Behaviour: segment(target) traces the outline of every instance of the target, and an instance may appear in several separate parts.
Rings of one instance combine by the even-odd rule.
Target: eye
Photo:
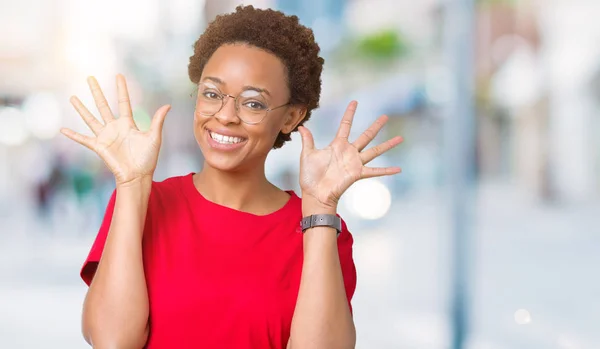
[[[266,106],[263,104],[259,102],[255,101],[249,101],[245,103],[244,102],[244,106],[250,109],[255,110],[262,110],[266,109]]]
[[[202,94],[205,98],[210,99],[215,99],[215,100],[223,98],[221,96],[221,95],[216,92],[212,91],[204,91]]]

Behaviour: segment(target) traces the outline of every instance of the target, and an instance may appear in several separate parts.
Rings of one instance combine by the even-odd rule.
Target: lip
[[[214,132],[228,136],[235,137],[244,138],[242,137],[236,136],[228,134],[224,134],[217,131],[212,131],[208,129],[204,129],[206,130],[205,134],[206,134],[207,143],[211,148],[223,151],[231,151],[236,150],[244,146],[247,141],[246,137],[242,142],[233,144],[225,144],[219,143],[213,139],[210,135],[210,132]]]

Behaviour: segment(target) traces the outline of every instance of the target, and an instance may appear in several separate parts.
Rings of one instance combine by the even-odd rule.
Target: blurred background
[[[381,140],[400,133],[406,141],[374,165],[400,165],[404,172],[396,177],[358,182],[342,199],[341,212],[355,237],[354,251],[359,280],[354,302],[359,348],[474,349],[600,348],[600,221],[600,118],[600,0],[419,0],[259,0],[243,2],[298,15],[302,23],[313,28],[326,60],[321,105],[308,124],[320,146],[327,144],[349,100],[360,101],[353,132],[357,135],[383,112],[391,118]],[[78,274],[97,231],[114,182],[96,155],[57,133],[61,125],[89,134],[67,99],[77,94],[90,108],[94,105],[86,84],[87,75],[96,75],[110,102],[116,102],[115,74],[122,73],[127,77],[137,125],[146,129],[156,108],[165,103],[174,105],[167,119],[156,180],[200,170],[203,159],[190,130],[193,115],[194,87],[187,78],[187,64],[195,40],[216,15],[233,10],[239,0],[148,0],[144,1],[2,0],[0,8],[0,348],[87,348],[80,332],[81,306],[86,289]],[[291,143],[271,153],[267,174],[277,185],[296,190],[300,141],[296,134]]]

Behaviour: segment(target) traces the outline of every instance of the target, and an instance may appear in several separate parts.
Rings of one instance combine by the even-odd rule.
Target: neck
[[[210,201],[223,206],[243,211],[252,210],[251,206],[257,202],[257,198],[266,197],[274,195],[281,191],[266,179],[264,167],[264,163],[250,170],[236,172],[230,171],[222,171],[211,166],[205,162],[202,170],[198,173],[194,175],[194,182],[196,187],[203,196]]]

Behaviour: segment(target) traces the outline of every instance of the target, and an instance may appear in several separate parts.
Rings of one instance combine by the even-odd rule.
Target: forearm
[[[85,300],[83,314],[83,331],[87,341],[96,348],[142,348],[147,338],[147,328],[149,312],[149,304],[142,257],[142,239],[152,182],[149,180],[125,187],[118,188],[112,221],[101,259]]]
[[[299,293],[292,323],[290,340],[292,349],[315,348],[342,349],[355,348],[355,329],[346,294],[337,245],[337,232],[331,227],[314,227],[304,232],[304,258]],[[308,216],[314,214],[335,214],[335,209],[329,209],[327,213],[323,209],[309,203],[303,204],[303,216]]]

